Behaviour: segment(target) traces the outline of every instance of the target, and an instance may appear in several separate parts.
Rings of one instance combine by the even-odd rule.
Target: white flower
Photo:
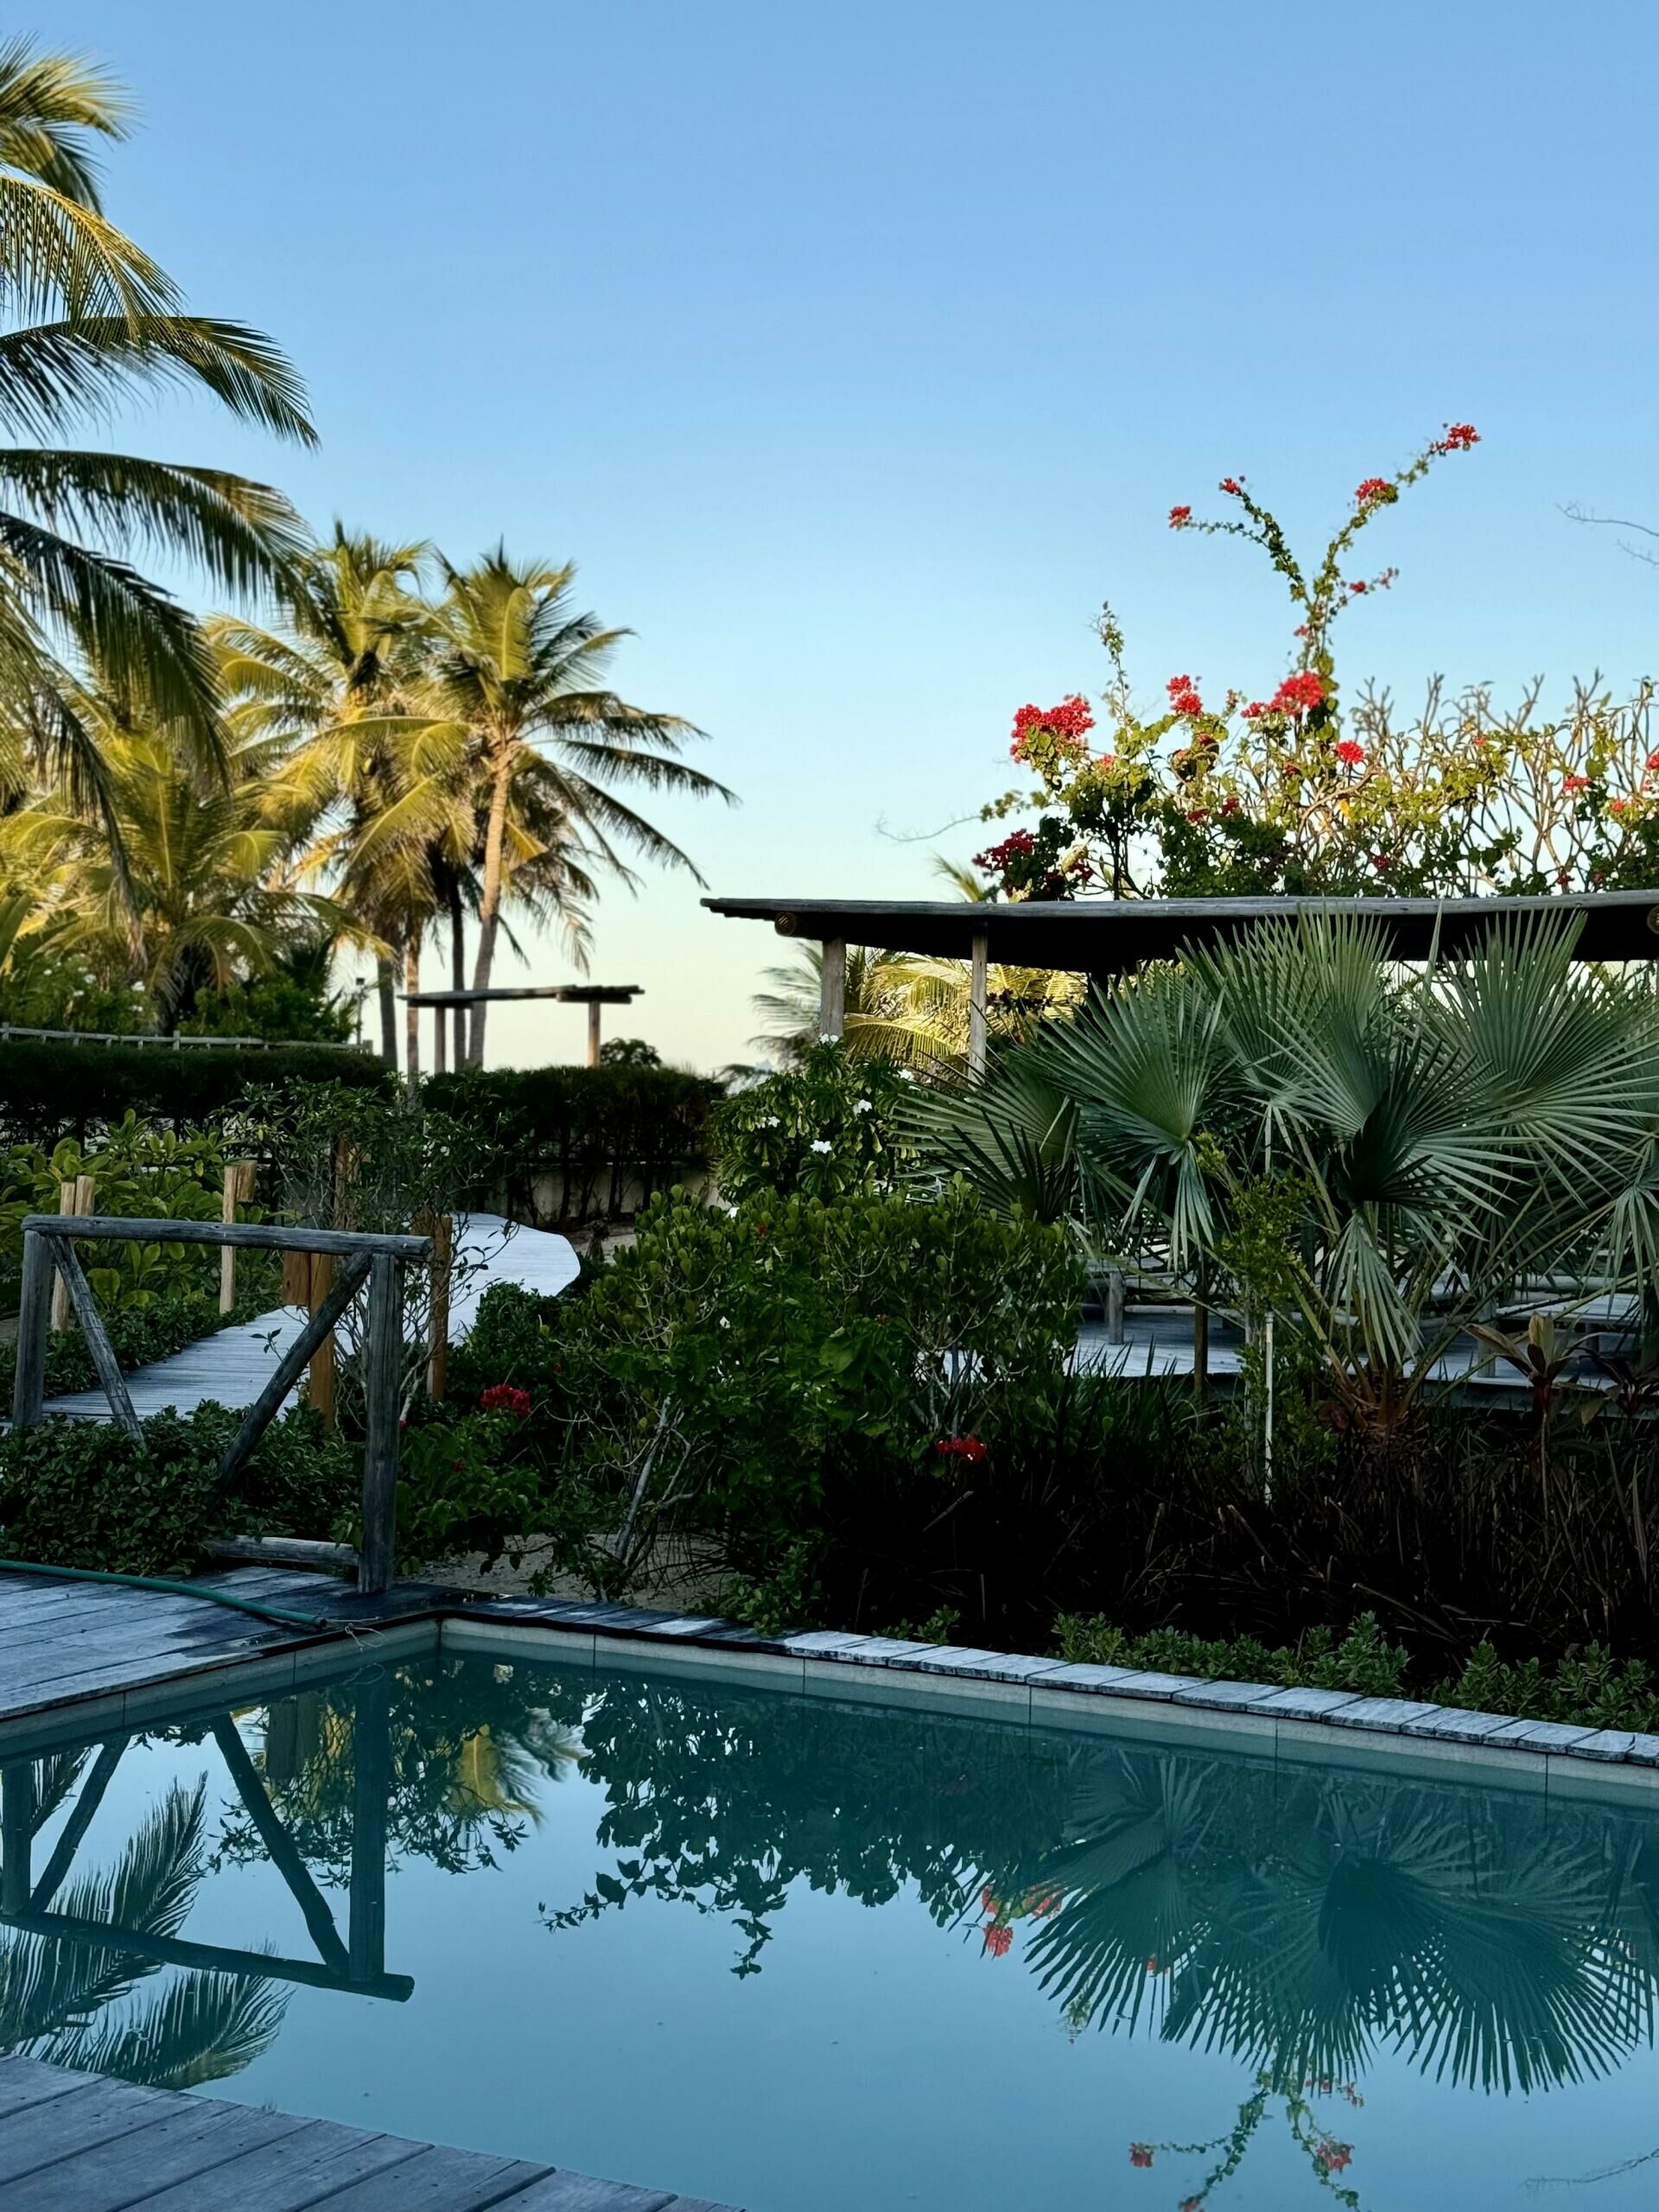
[[[774,1114],[763,1118],[760,1126],[766,1128],[777,1128],[779,1124],[779,1117]]]
[[[731,1325],[728,1317],[722,1315],[718,1318],[718,1325],[723,1329],[729,1329]]]
[[[811,1141],[810,1148],[814,1154],[827,1154],[832,1151],[832,1146],[830,1141],[821,1139]]]
[[[841,1041],[833,1033],[823,1032],[820,1036],[820,1043],[824,1044],[833,1044]]]
[[[900,1069],[896,1071],[899,1081],[909,1084],[913,1084],[915,1077],[913,1072],[906,1069]]]
[[[864,1114],[872,1110],[872,1102],[868,1098],[859,1098],[855,1102],[853,1109],[855,1114]]]

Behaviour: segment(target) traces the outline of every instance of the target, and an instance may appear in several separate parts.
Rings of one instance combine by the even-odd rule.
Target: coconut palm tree
[[[734,798],[728,790],[677,758],[684,743],[701,734],[681,717],[632,706],[605,684],[605,670],[625,631],[603,629],[594,614],[577,611],[572,598],[575,567],[514,560],[499,546],[467,570],[443,563],[444,596],[438,607],[433,719],[467,738],[474,763],[474,802],[479,829],[479,935],[472,987],[484,991],[491,982],[510,867],[509,826],[516,810],[528,816],[532,795],[556,801],[569,849],[586,856],[579,864],[626,874],[616,846],[627,844],[658,863],[698,873],[681,849],[615,794],[619,784],[683,795]],[[467,1058],[474,1065],[482,1062],[488,1006],[480,1001],[473,1009]]]
[[[68,941],[101,945],[112,964],[126,957],[133,981],[143,983],[162,1033],[171,1034],[205,990],[224,991],[245,975],[263,973],[292,944],[357,925],[331,901],[296,887],[291,864],[292,838],[267,818],[270,748],[255,741],[230,753],[222,775],[194,766],[169,734],[133,728],[127,715],[107,700],[77,691],[77,711],[97,735],[111,812],[130,863],[130,875],[118,868],[99,825],[41,802],[0,822],[0,861],[34,872],[73,924]]]
[[[103,69],[15,37],[0,47],[0,436],[35,442],[0,445],[0,685],[16,719],[0,749],[0,780],[16,787],[19,751],[65,785],[73,801],[101,806],[111,836],[115,826],[98,729],[78,720],[65,665],[79,678],[86,664],[149,718],[168,722],[203,760],[217,753],[215,669],[198,625],[186,608],[131,564],[138,545],[188,561],[224,592],[240,594],[281,580],[303,541],[298,517],[278,492],[220,470],[137,459],[56,442],[129,398],[176,384],[208,391],[238,416],[308,444],[315,441],[298,379],[270,340],[242,324],[191,315],[165,271],[103,214],[94,148],[125,137],[132,114],[123,91]]]
[[[300,829],[318,825],[307,855],[307,868],[334,880],[342,899],[379,940],[376,958],[383,1055],[396,1064],[395,950],[418,943],[436,900],[420,850],[431,829],[426,810],[430,767],[423,755],[443,752],[442,737],[388,722],[406,709],[423,673],[430,631],[429,612],[413,588],[427,549],[418,543],[392,544],[336,524],[331,539],[300,558],[279,626],[270,627],[223,615],[206,625],[226,699],[228,725],[238,736],[290,747],[266,796],[271,817]]]

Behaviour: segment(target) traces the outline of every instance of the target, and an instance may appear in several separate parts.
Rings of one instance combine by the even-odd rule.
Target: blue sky
[[[1005,786],[1012,710],[1104,681],[1090,617],[1110,597],[1149,702],[1174,671],[1258,691],[1283,670],[1287,626],[1275,582],[1230,542],[1172,537],[1166,512],[1237,472],[1319,543],[1362,476],[1389,472],[1449,419],[1484,435],[1368,533],[1368,553],[1401,565],[1400,584],[1345,625],[1344,681],[1372,673],[1410,696],[1431,673],[1500,688],[1600,671],[1619,685],[1655,666],[1659,575],[1560,512],[1571,501],[1659,524],[1653,101],[1659,10],[1617,0],[1582,11],[1538,0],[1368,10],[1217,0],[1123,4],[615,0],[237,7],[60,3],[38,29],[113,64],[143,102],[142,133],[109,160],[109,208],[210,310],[276,334],[309,380],[323,446],[300,455],[181,403],[123,433],[138,449],[240,467],[283,484],[310,518],[436,539],[457,560],[492,543],[580,563],[584,601],[637,632],[615,669],[624,695],[687,715],[711,734],[698,757],[744,804],[662,810],[718,892],[928,896],[930,852],[972,853],[977,824],[935,832]],[[646,987],[629,1024],[672,1058],[710,1067],[746,1053],[757,971],[782,950],[758,927],[707,918],[683,878],[604,899],[592,974]],[[577,1058],[580,1014],[556,1010],[499,1020],[493,1059]],[[501,981],[566,977],[550,946]]]

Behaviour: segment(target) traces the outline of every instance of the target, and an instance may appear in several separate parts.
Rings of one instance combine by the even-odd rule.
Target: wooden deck
[[[142,2204],[145,2212],[723,2212],[705,2201],[613,2183],[544,2166],[188,2094],[146,2088],[11,2056],[0,2058],[0,2202],[8,2212],[118,2212]]]
[[[176,1354],[128,1375],[127,1384],[135,1411],[142,1418],[170,1408],[185,1414],[210,1400],[236,1410],[252,1405],[283,1355],[304,1326],[306,1315],[298,1306],[275,1308],[251,1321],[202,1338]],[[457,1249],[476,1253],[482,1265],[454,1290],[449,1314],[449,1340],[460,1343],[469,1332],[484,1292],[496,1283],[510,1282],[542,1294],[557,1294],[575,1279],[579,1265],[573,1246],[562,1236],[510,1224],[502,1217],[480,1213],[457,1218]],[[44,1411],[81,1420],[108,1421],[111,1412],[101,1388],[50,1398]]]

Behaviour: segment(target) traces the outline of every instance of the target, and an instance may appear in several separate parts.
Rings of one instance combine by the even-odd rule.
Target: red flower
[[[1386,853],[1379,853],[1372,855],[1372,866],[1379,873],[1386,873],[1390,871],[1395,864],[1393,857]]]
[[[988,1885],[982,1889],[980,1899],[982,1909],[994,1916],[1000,1908],[994,1889]]]
[[[1336,758],[1348,766],[1357,766],[1363,761],[1365,755],[1363,747],[1355,741],[1348,738],[1338,741],[1334,749]]]
[[[1150,2169],[1154,2163],[1154,2152],[1151,2146],[1139,2143],[1132,2143],[1129,2148],[1129,2161],[1133,2168]]]
[[[1223,493],[1234,497],[1242,497],[1243,487],[1240,480],[1229,477],[1221,480],[1218,487]]]
[[[1341,2172],[1352,2162],[1352,2145],[1327,2139],[1317,2147],[1315,2156],[1327,2173]]]
[[[1099,765],[1103,769],[1109,769],[1115,766],[1116,757],[1115,753],[1108,753],[1100,756]]]
[[[506,1383],[499,1383],[486,1389],[480,1395],[480,1408],[484,1412],[507,1412],[520,1421],[528,1418],[533,1408],[530,1393],[521,1388]]]
[[[1309,671],[1290,676],[1281,682],[1271,702],[1272,709],[1292,715],[1308,712],[1320,705],[1325,696],[1322,679]]]
[[[1363,480],[1357,487],[1354,496],[1357,504],[1363,507],[1382,501],[1391,499],[1397,496],[1395,486],[1387,480],[1376,476]]]
[[[944,1458],[958,1457],[975,1465],[984,1460],[988,1455],[988,1446],[976,1436],[953,1436],[938,1440],[934,1447],[937,1453]]]
[[[1013,1929],[1006,1926],[991,1926],[984,1931],[983,1948],[993,1957],[1005,1956],[1011,1948],[1013,1939]]]
[[[1043,1893],[1033,1901],[1031,1909],[1035,1916],[1046,1917],[1059,1910],[1064,1901],[1063,1893],[1057,1891]]]
[[[1179,505],[1172,507],[1168,513],[1169,526],[1173,529],[1179,529],[1187,525],[1191,520],[1192,510],[1190,505]]]
[[[1027,759],[1032,739],[1044,733],[1056,740],[1063,750],[1080,751],[1084,734],[1094,727],[1094,716],[1083,695],[1071,695],[1046,711],[1029,703],[1018,709],[1014,720],[1011,753],[1015,759]]]
[[[1202,2212],[1202,2198],[1193,2196],[1182,2201],[1177,2212]]]
[[[1357,595],[1366,593],[1370,586],[1363,581],[1355,580],[1347,583],[1346,588],[1351,594]]]
[[[1205,711],[1201,697],[1192,677],[1186,674],[1170,678],[1166,686],[1172,711],[1179,716],[1191,717],[1201,716]]]
[[[1240,807],[1240,801],[1236,794],[1230,794],[1223,802],[1220,811],[1224,817],[1230,817],[1236,813]]]
[[[1442,438],[1433,444],[1431,451],[1442,454],[1459,450],[1465,451],[1479,442],[1479,435],[1472,424],[1465,423],[1446,424]]]
[[[1587,788],[1590,779],[1586,776],[1579,774],[1568,774],[1563,779],[1562,789],[1566,794],[1575,794]]]
[[[1269,710],[1265,702],[1253,701],[1243,709],[1243,718],[1254,721]]]
[[[1645,765],[1649,771],[1659,771],[1659,751],[1656,751],[1648,756]]]

